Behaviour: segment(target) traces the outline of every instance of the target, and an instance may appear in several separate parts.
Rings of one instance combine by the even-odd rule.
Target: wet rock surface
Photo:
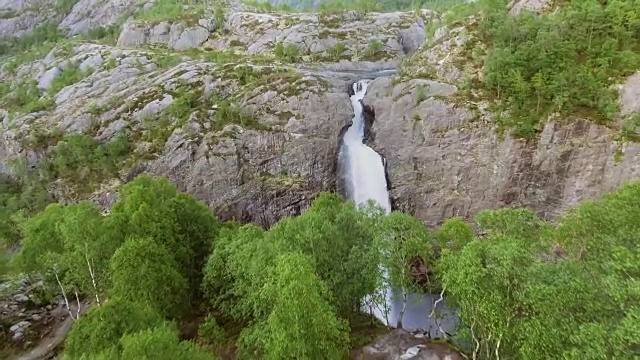
[[[395,329],[386,334],[382,335],[371,344],[363,348],[356,351],[352,354],[352,359],[365,360],[461,360],[465,358],[446,343],[426,339],[422,334],[414,334],[401,329]]]

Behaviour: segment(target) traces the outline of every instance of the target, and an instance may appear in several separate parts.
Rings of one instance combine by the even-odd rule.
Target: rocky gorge
[[[118,186],[144,172],[167,177],[180,188],[208,204],[220,219],[258,223],[266,228],[286,216],[301,214],[318,192],[337,190],[339,177],[337,162],[341,134],[354,116],[348,92],[353,81],[379,70],[397,69],[397,74],[380,76],[371,82],[363,102],[370,117],[368,144],[385,157],[393,208],[410,213],[430,227],[456,215],[469,219],[480,210],[507,207],[529,207],[545,219],[553,219],[582,200],[593,198],[640,176],[640,144],[620,138],[617,125],[640,111],[640,72],[627,78],[617,86],[620,110],[615,125],[601,125],[585,117],[557,115],[545,120],[536,139],[524,140],[497,133],[491,99],[469,86],[482,77],[483,45],[475,31],[473,15],[449,24],[443,15],[431,10],[388,13],[343,12],[336,14],[292,13],[264,13],[242,4],[226,4],[222,13],[216,5],[185,9],[181,18],[143,17],[154,5],[125,0],[81,0],[66,9],[49,1],[4,1],[0,1],[0,37],[20,39],[43,23],[53,24],[62,37],[38,57],[21,63],[14,55],[1,58],[0,81],[7,86],[0,91],[0,174],[18,178],[39,172],[38,164],[49,161],[58,148],[78,135],[104,145],[126,137],[127,147],[115,170],[92,176],[86,168],[63,172],[57,167],[45,185],[54,200],[65,203],[90,198],[106,209],[117,199]],[[545,11],[552,2],[515,0],[509,5],[513,14],[524,10]],[[94,39],[89,34],[96,29],[114,29],[117,36]],[[388,350],[400,354],[417,345],[413,340],[402,349]]]

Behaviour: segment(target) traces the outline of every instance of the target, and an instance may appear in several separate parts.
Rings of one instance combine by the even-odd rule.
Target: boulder
[[[38,89],[45,91],[49,90],[54,79],[61,75],[62,71],[56,66],[55,66],[43,73],[38,79]]]

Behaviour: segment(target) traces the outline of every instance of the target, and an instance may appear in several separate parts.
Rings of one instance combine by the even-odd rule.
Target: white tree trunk
[[[100,303],[99,295],[97,287],[95,278],[95,274],[92,267],[88,257],[86,253],[85,252],[85,257],[89,271],[91,278],[97,304],[98,306],[102,305]]]
[[[402,287],[402,308],[397,321],[397,324],[396,328],[401,329],[403,328],[403,317],[405,313],[407,304],[407,293],[406,288]]]
[[[79,300],[78,292],[76,291],[74,291],[77,303],[76,320],[79,319],[80,315],[81,308],[81,304]]]
[[[62,295],[64,299],[67,309],[71,318],[75,320],[77,320],[77,317],[74,317],[73,313],[71,311],[69,302],[64,289],[61,282],[60,281],[57,272],[54,271],[54,274],[57,282],[61,290]]]
[[[438,329],[442,334],[445,339],[448,339],[448,336],[441,326],[441,321],[438,320],[437,316],[435,317],[438,303],[439,303],[444,300],[443,299],[444,292],[446,291],[446,285],[442,290],[440,294],[438,299],[433,303],[432,311],[429,315],[430,318],[433,317]]]

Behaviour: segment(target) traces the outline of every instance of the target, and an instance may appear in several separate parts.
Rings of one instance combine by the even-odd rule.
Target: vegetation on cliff
[[[480,29],[484,41],[490,46],[485,64],[484,84],[504,106],[499,122],[502,128],[513,129],[514,136],[529,138],[539,131],[546,118],[554,113],[564,116],[583,116],[609,124],[617,114],[618,108],[616,91],[610,87],[640,69],[640,18],[638,14],[639,0],[608,1],[588,0],[564,1],[559,9],[549,14],[533,14],[525,11],[515,16],[507,15],[506,0],[489,0]]]
[[[631,184],[596,201],[585,202],[552,225],[525,209],[506,209],[480,212],[475,219],[483,234],[476,237],[470,226],[457,218],[448,220],[433,234],[410,216],[395,212],[387,216],[373,206],[360,211],[334,194],[321,194],[301,216],[284,219],[267,231],[254,225],[220,224],[205,205],[178,191],[165,179],[142,175],[123,187],[121,196],[108,215],[102,215],[94,205],[85,202],[69,205],[52,204],[21,226],[21,250],[11,261],[17,270],[40,275],[70,303],[86,298],[95,304],[86,315],[69,314],[77,320],[65,345],[65,359],[97,358],[126,359],[153,354],[173,354],[172,359],[210,358],[214,352],[223,355],[234,342],[240,359],[297,359],[342,358],[349,348],[370,340],[357,335],[363,298],[384,309],[385,305],[376,290],[386,284],[413,292],[437,290],[462,319],[453,340],[475,358],[544,359],[632,359],[638,355],[640,253],[638,248],[640,184]],[[418,255],[435,274],[426,287],[418,285],[411,274],[411,261]],[[192,313],[204,314],[197,337],[180,341],[178,329],[192,319]],[[391,273],[386,283],[377,264],[384,264]]]

